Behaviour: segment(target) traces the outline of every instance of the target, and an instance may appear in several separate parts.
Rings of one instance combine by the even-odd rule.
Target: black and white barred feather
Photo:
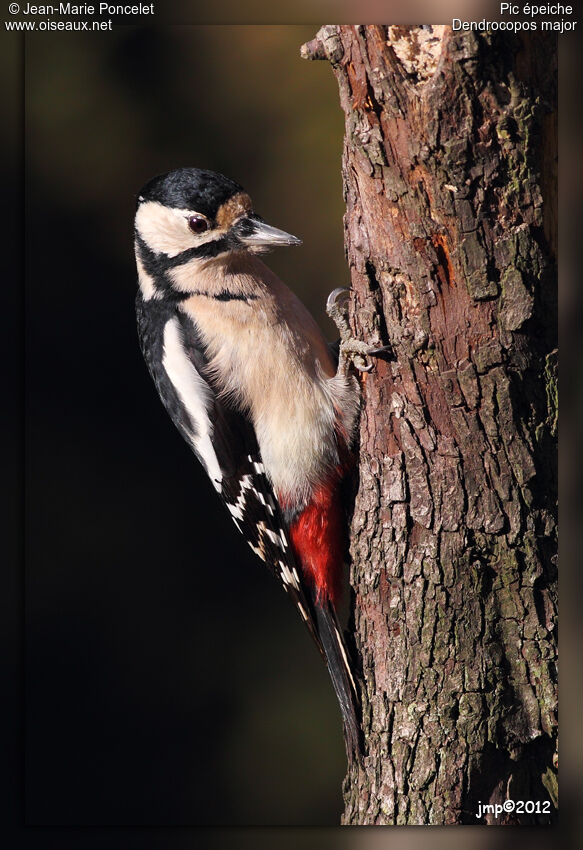
[[[206,356],[193,323],[186,314],[182,314],[176,304],[165,300],[150,300],[146,303],[139,292],[136,302],[139,337],[143,353],[161,399],[172,420],[204,466],[236,526],[252,549],[275,575],[291,598],[323,654],[323,650],[316,626],[313,603],[299,572],[288,536],[287,526],[263,465],[252,425],[241,413],[230,408],[211,388],[206,375]],[[172,365],[168,349],[168,340],[180,346],[173,353]],[[181,370],[181,380],[175,377]]]

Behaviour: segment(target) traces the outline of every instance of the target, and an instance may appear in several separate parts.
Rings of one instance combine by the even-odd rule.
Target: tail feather
[[[361,729],[360,716],[360,703],[350,663],[349,655],[342,636],[342,632],[333,608],[328,602],[320,603],[314,605],[319,640],[323,648],[326,662],[342,714],[345,740],[348,756],[360,757],[362,753]]]

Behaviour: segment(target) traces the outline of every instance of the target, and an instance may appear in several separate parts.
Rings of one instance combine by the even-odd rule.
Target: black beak
[[[272,247],[283,246],[292,246],[302,244],[300,239],[284,231],[268,225],[256,216],[248,216],[238,221],[234,228],[239,241],[246,247],[253,249],[266,250]]]

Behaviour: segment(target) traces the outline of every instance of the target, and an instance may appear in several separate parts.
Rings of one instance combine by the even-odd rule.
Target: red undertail
[[[339,477],[333,476],[332,480],[316,489],[310,502],[290,526],[291,543],[304,575],[317,591],[318,602],[330,601],[335,607],[340,600],[342,584],[342,568],[344,557],[344,518],[339,489]]]

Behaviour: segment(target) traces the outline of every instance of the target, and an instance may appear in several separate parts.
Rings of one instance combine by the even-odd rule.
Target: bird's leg
[[[352,334],[347,318],[347,309],[349,293],[347,289],[337,288],[328,295],[326,306],[326,312],[335,324],[340,334],[340,340],[338,370],[340,374],[346,375],[351,364],[360,372],[369,372],[373,367],[372,363],[367,362],[367,358],[376,356],[389,350],[390,346],[379,348],[372,348],[364,342],[355,338]]]

